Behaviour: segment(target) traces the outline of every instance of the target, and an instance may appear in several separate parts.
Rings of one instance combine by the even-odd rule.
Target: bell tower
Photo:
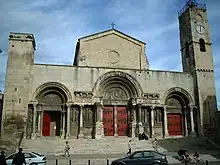
[[[197,108],[195,110],[197,127],[196,130],[199,130],[199,133],[202,134],[208,129],[214,126],[213,120],[215,111],[217,110],[216,95],[214,73],[214,66],[212,52],[210,35],[209,28],[207,13],[206,5],[196,2],[196,0],[189,0],[183,8],[179,13],[179,20],[180,40],[183,72],[191,72],[194,78],[194,90],[195,100]]]

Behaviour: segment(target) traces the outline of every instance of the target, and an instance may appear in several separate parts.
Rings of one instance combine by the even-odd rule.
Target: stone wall
[[[103,68],[81,67],[66,66],[52,65],[48,65],[34,64],[32,67],[32,86],[30,87],[29,100],[33,100],[36,95],[37,95],[36,91],[38,87],[45,83],[50,82],[57,82],[62,84],[68,89],[71,94],[73,102],[75,98],[74,91],[91,91],[95,92],[94,89],[94,85],[101,76],[109,72],[116,72],[116,71],[128,74],[139,84],[141,89],[143,93],[150,94],[159,94],[158,96],[161,104],[164,104],[167,93],[168,90],[172,88],[177,87],[181,88],[188,92],[192,99],[194,95],[193,86],[193,81],[192,77],[189,73],[175,72],[160,71],[146,70],[139,70],[117,69]]]

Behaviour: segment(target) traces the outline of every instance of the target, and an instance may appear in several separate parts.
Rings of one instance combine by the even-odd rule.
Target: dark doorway
[[[43,117],[43,126],[42,135],[45,136],[60,136],[61,128],[61,112],[59,111],[45,111]]]

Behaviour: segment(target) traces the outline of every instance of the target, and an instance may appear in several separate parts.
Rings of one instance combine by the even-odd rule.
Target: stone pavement
[[[83,154],[85,155],[78,154],[74,154],[76,155],[71,155],[71,157],[67,157],[48,155],[47,158],[47,165],[55,165],[56,163],[56,158],[58,161],[58,165],[69,165],[69,160],[71,160],[71,165],[87,165],[89,164],[88,161],[90,160],[90,165],[107,165],[107,159],[109,160],[109,164],[111,164],[111,161],[126,156],[122,154],[121,155],[111,154],[112,155],[106,154]],[[216,159],[212,157],[212,158],[207,155],[201,155],[201,157],[204,161],[208,159],[209,159],[209,164],[218,165],[220,165],[220,160]],[[181,163],[173,158],[171,157],[176,154],[174,153],[167,153],[167,157],[169,164],[178,164],[180,165]]]
[[[132,138],[124,137],[107,137],[103,139],[69,139],[68,141],[71,148],[70,150],[72,165],[84,165],[88,164],[89,159],[91,165],[102,165],[106,164],[106,160],[109,159],[111,163],[111,161],[125,156],[127,152],[128,148],[128,141]],[[181,164],[175,159],[171,157],[175,155],[178,149],[187,149],[191,154],[197,150],[200,154],[202,159],[211,161],[216,162],[220,159],[219,151],[212,148],[210,144],[206,143],[206,142],[203,138],[187,137],[182,138],[176,138],[160,139],[158,140],[159,148],[160,152],[165,153],[170,164],[171,163],[176,163]],[[68,158],[63,158],[61,155],[63,154],[65,142],[67,140],[53,139],[35,139],[37,140],[24,139],[21,146],[24,150],[33,151],[46,155],[48,159],[48,165],[55,164],[55,160],[58,159],[59,161],[59,165],[68,165]],[[141,150],[152,150],[152,140],[144,141],[140,141],[136,138],[132,140],[132,151]]]

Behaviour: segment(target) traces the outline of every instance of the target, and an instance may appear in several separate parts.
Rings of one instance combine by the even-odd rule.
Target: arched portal
[[[133,109],[129,106],[129,102],[130,102],[132,98],[136,98],[141,96],[142,91],[139,84],[133,77],[126,73],[120,72],[108,72],[99,78],[95,84],[94,89],[93,87],[93,92],[96,97],[100,97],[103,98],[103,115],[104,135],[107,136],[126,136],[130,135],[130,129],[128,126],[131,120],[131,109]]]
[[[189,106],[190,102],[186,95],[185,95],[179,91],[172,91],[174,92],[170,92],[166,99],[167,111],[167,117],[168,123],[167,121],[168,134],[171,136],[186,135],[186,131],[190,125],[190,111]]]
[[[38,116],[37,114],[38,122],[38,131],[42,133],[40,134],[43,136],[62,136],[64,137],[66,133],[66,115],[67,117],[66,110],[66,103],[71,99],[70,95],[68,91],[62,84],[49,82],[51,83],[46,83],[42,85],[38,88],[37,89],[34,95],[34,99],[38,102]]]

